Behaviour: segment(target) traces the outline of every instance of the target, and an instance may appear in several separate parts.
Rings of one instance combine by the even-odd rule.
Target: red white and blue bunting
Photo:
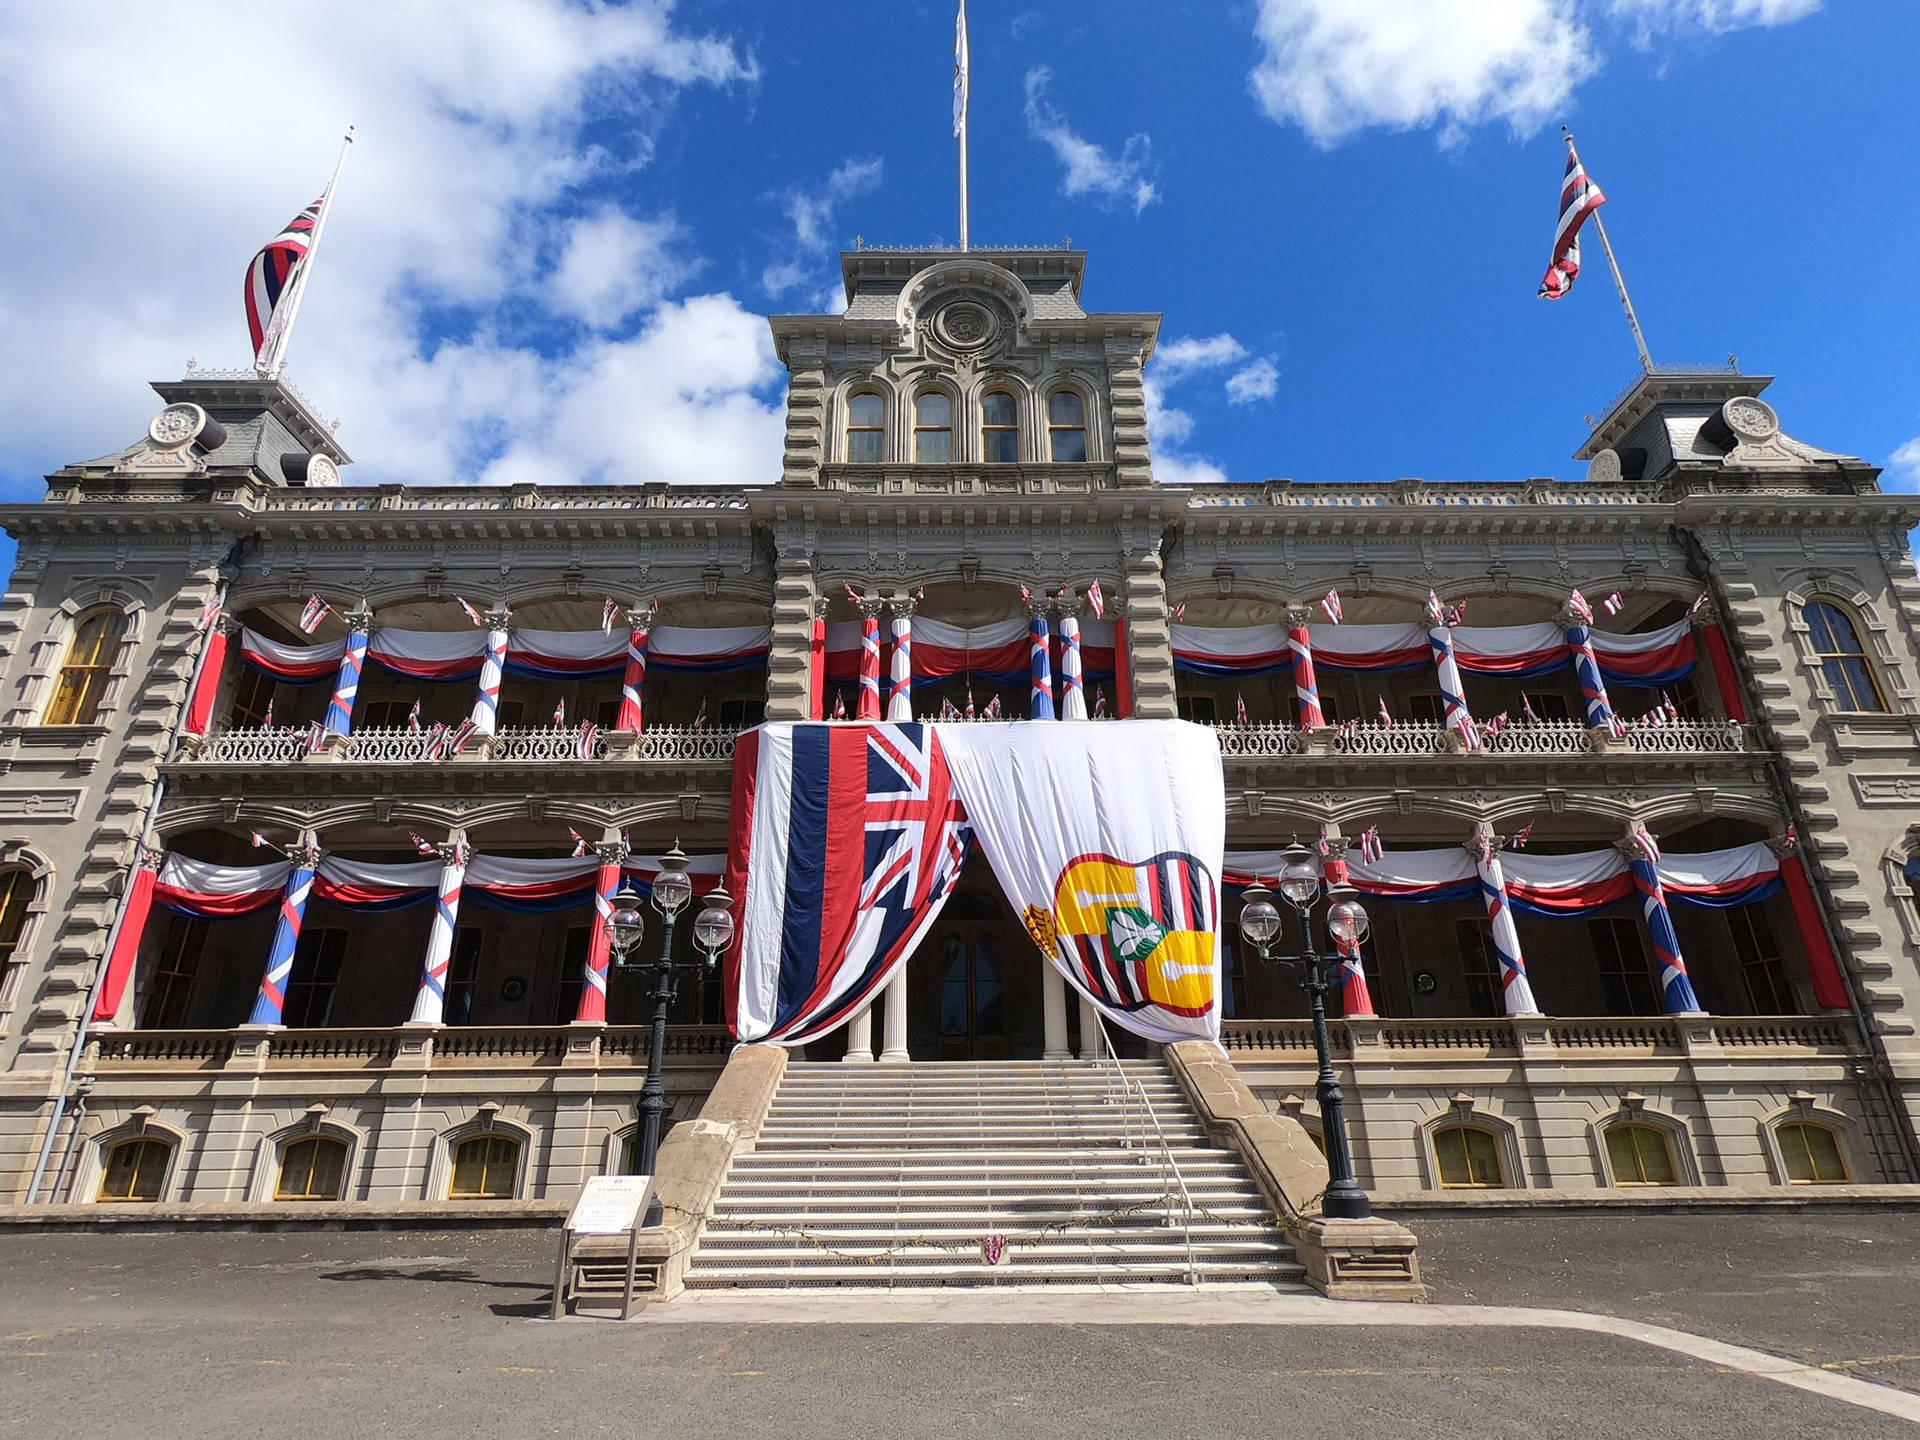
[[[966,676],[985,682],[1009,685],[1032,684],[1034,659],[1032,649],[1034,630],[1027,619],[1012,619],[966,628],[916,614],[911,623],[911,675],[914,680],[932,682]],[[1117,623],[1111,619],[1080,620],[1080,665],[1084,684],[1113,681],[1117,672]],[[834,623],[826,627],[826,679],[833,683],[852,685],[860,675],[862,627],[859,621]],[[1050,679],[1064,668],[1064,642],[1058,634],[1048,637],[1051,648]]]
[[[511,632],[505,662],[507,672],[546,680],[622,674],[627,662],[629,638],[625,633],[517,629]],[[388,670],[424,681],[469,681],[480,676],[488,645],[484,631],[426,631],[383,628],[374,630],[367,648],[367,660]],[[750,668],[763,662],[770,647],[770,626],[684,627],[661,625],[652,628],[646,660],[653,670],[670,673],[714,674]],[[282,644],[247,628],[242,634],[242,658],[251,667],[287,684],[303,684],[333,677],[339,668],[345,642],[336,641],[307,646]]]

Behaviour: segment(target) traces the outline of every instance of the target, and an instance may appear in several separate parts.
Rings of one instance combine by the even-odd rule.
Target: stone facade
[[[0,511],[21,552],[0,611],[0,866],[20,874],[20,924],[0,985],[0,1199],[94,1199],[117,1142],[144,1136],[166,1147],[161,1199],[271,1202],[289,1145],[318,1134],[347,1146],[340,1198],[377,1203],[446,1199],[456,1147],[474,1135],[515,1141],[505,1194],[565,1201],[587,1174],[620,1166],[644,1063],[637,999],[616,985],[611,1024],[571,1024],[587,913],[482,918],[474,924],[461,1025],[405,1026],[427,931],[424,911],[325,921],[343,936],[317,1026],[246,1027],[273,917],[190,924],[156,909],[117,1013],[86,1022],[141,843],[233,866],[260,862],[250,836],[386,863],[415,857],[408,833],[512,856],[566,855],[569,830],[650,853],[725,849],[733,726],[810,715],[817,689],[815,622],[853,619],[847,587],[960,627],[1023,616],[1021,594],[1098,581],[1123,623],[1124,666],[1100,691],[1139,718],[1183,714],[1221,727],[1232,851],[1378,827],[1391,847],[1443,846],[1532,823],[1537,848],[1601,848],[1644,823],[1674,852],[1796,836],[1854,1006],[1822,1010],[1811,990],[1805,919],[1776,898],[1743,930],[1719,912],[1685,918],[1680,932],[1709,1016],[1651,1014],[1638,922],[1523,921],[1545,1017],[1490,1015],[1465,961],[1477,907],[1375,907],[1374,994],[1382,1015],[1337,1025],[1361,1180],[1383,1193],[1439,1189],[1450,1126],[1488,1137],[1504,1187],[1579,1191],[1622,1184],[1609,1127],[1638,1124],[1666,1138],[1674,1185],[1753,1190],[1789,1182],[1781,1125],[1822,1126],[1854,1183],[1913,1182],[1920,1101],[1920,919],[1906,865],[1920,848],[1920,587],[1906,541],[1920,504],[1879,490],[1873,467],[1782,434],[1755,376],[1643,375],[1585,442],[1582,480],[1175,488],[1154,482],[1142,387],[1159,317],[1086,312],[1076,251],[875,251],[846,255],[847,313],[772,321],[792,382],[781,472],[745,493],[652,485],[427,489],[339,485],[346,457],[310,405],[284,384],[201,374],[157,388],[167,406],[139,444],[53,473],[44,503]],[[1645,629],[1686,614],[1729,637],[1738,694],[1702,666],[1680,697],[1685,723],[1619,738],[1584,728],[1571,680],[1469,682],[1477,713],[1566,705],[1476,755],[1446,745],[1421,675],[1322,678],[1333,722],[1368,721],[1381,702],[1400,724],[1302,731],[1291,723],[1291,682],[1214,680],[1175,668],[1171,627],[1277,624],[1337,586],[1351,623],[1414,620],[1431,589],[1496,625],[1551,621],[1573,588],[1623,597],[1617,629]],[[328,687],[261,689],[230,650],[206,737],[184,733],[209,604],[288,643],[310,594],[344,617],[457,631],[457,598],[554,631],[598,628],[604,597],[679,626],[770,626],[765,668],[716,678],[650,676],[644,730],[610,733],[587,760],[542,715],[557,698],[591,711],[618,689],[508,678],[500,734],[436,761],[397,716],[423,694],[428,720],[457,721],[472,691],[367,673],[352,733],[310,752],[299,736]],[[887,1055],[950,1053],[946,1004],[962,993],[967,1053],[1059,1053],[1073,1041],[1058,985],[983,889],[959,951],[924,950],[886,1012]],[[1259,1096],[1313,1123],[1311,1052],[1291,982],[1234,958],[1228,1049]],[[713,985],[679,1001],[668,1069],[674,1118],[693,1113],[726,1056]],[[81,720],[49,723],[80,627],[104,611],[124,617]],[[1856,625],[1862,659],[1840,673],[1808,607],[1827,604]],[[983,1033],[986,973],[1015,1013]],[[988,395],[1011,440],[989,459]]]

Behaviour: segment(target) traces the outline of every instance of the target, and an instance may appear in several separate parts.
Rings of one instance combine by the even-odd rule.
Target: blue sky
[[[129,443],[154,408],[145,381],[247,359],[239,283],[250,255],[324,183],[343,124],[361,127],[288,368],[357,457],[350,480],[434,483],[643,479],[751,483],[776,477],[782,379],[762,317],[836,299],[838,250],[851,242],[933,244],[955,239],[951,0],[591,5],[555,0],[294,6],[183,2],[161,9],[11,7],[0,21],[0,115],[13,139],[0,163],[0,305],[14,405],[0,440],[0,492],[37,497],[46,470]],[[1780,378],[1770,395],[1790,434],[1895,467],[1886,484],[1920,486],[1919,300],[1904,274],[1920,203],[1903,185],[1920,6],[1839,0],[1109,0],[1101,6],[973,0],[973,232],[977,243],[1072,243],[1089,250],[1089,308],[1165,312],[1155,383],[1157,459],[1164,478],[1351,480],[1572,475],[1584,421],[1634,378],[1634,351],[1596,245],[1569,300],[1538,301],[1563,157],[1558,124],[1574,125],[1658,361],[1724,361]],[[300,101],[267,125],[229,78],[275,55],[273,91]],[[197,89],[152,55],[189,56]]]

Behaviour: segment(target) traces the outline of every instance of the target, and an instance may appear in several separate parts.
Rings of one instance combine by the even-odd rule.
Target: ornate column
[[[287,853],[291,864],[262,982],[247,1025],[281,1027],[283,1020],[287,986],[317,868],[323,853],[312,831],[304,831]]]
[[[1694,629],[1697,647],[1705,651],[1724,713],[1729,720],[1745,725],[1749,720],[1744,692],[1727,634],[1712,605],[1703,605],[1689,616]]]
[[[1084,720],[1089,718],[1084,694],[1083,673],[1077,599],[1068,590],[1060,598],[1060,628],[1062,643],[1061,672],[1061,688],[1059,718],[1065,720]]]
[[[594,913],[575,1024],[604,1024],[606,1020],[608,977],[612,953],[611,936],[612,901],[621,884],[621,866],[629,852],[618,828],[603,829],[602,840],[591,848],[598,863],[594,895]]]
[[[1299,727],[1303,730],[1317,730],[1327,728],[1320,701],[1309,627],[1312,607],[1296,606],[1288,609],[1288,642],[1292,657],[1293,678],[1299,709]]]
[[[353,712],[369,642],[372,614],[364,605],[342,616],[348,627],[335,685],[324,720],[324,728],[328,733],[345,737],[351,734]]]
[[[1428,634],[1444,711],[1444,727],[1458,748],[1468,754],[1480,749],[1480,736],[1464,694],[1464,687],[1456,657],[1450,628],[1431,615]]]
[[[1497,961],[1500,967],[1505,1012],[1510,1015],[1531,1015],[1540,1013],[1528,980],[1526,963],[1512,915],[1504,872],[1499,857],[1500,840],[1490,825],[1483,823],[1476,826],[1473,839],[1466,846],[1475,863],[1482,895],[1487,909]]]
[[[1376,1014],[1364,968],[1360,942],[1336,939],[1335,946],[1342,962],[1342,1013],[1344,1018],[1372,1017]],[[1328,887],[1350,883],[1346,854],[1349,842],[1330,826],[1322,841],[1323,875]]]
[[[622,682],[621,698],[613,729],[617,731],[639,734],[644,726],[644,689],[648,648],[654,611],[651,605],[647,609],[629,608],[626,614],[630,629]]]
[[[847,1033],[847,1047],[842,1063],[873,1063],[874,1057],[872,1039],[872,1015],[873,1007],[871,1002],[848,1022]]]
[[[1098,1011],[1090,1000],[1082,994],[1079,998],[1079,1021],[1081,1041],[1079,1058],[1083,1060],[1097,1059],[1110,1053],[1102,1038],[1101,1019]]]
[[[879,617],[883,602],[876,598],[864,598],[857,607],[862,618],[861,649],[858,677],[858,698],[855,719],[864,721],[881,719],[880,678],[881,661],[879,631]]]
[[[1043,1025],[1043,1060],[1065,1060],[1073,1057],[1068,1043],[1067,1010],[1067,983],[1057,966],[1045,955],[1039,957],[1042,971]]]
[[[486,647],[480,676],[476,701],[471,718],[479,735],[490,736],[497,733],[499,703],[511,622],[511,611],[503,605],[486,612]]]
[[[423,964],[422,979],[408,1024],[439,1026],[444,1020],[445,990],[452,955],[464,879],[471,856],[464,829],[454,829],[447,843],[437,847],[442,867],[437,889],[436,904]]]
[[[1660,979],[1666,1011],[1674,1015],[1704,1013],[1690,982],[1657,869],[1658,846],[1642,824],[1634,821],[1618,846],[1627,862],[1660,967]]]
[[[222,612],[212,623],[195,674],[188,702],[185,734],[204,737],[209,731],[217,698],[225,676],[226,658],[233,636],[239,632],[240,625],[230,616]]]
[[[1030,693],[1029,718],[1036,720],[1056,719],[1051,671],[1050,638],[1045,602],[1029,597],[1026,602],[1029,616]]]
[[[1851,1011],[1853,1007],[1848,988],[1823,920],[1808,870],[1810,863],[1803,843],[1796,836],[1768,842],[1779,860],[1782,884],[1792,908],[1816,1003],[1828,1011]]]
[[[1590,731],[1603,731],[1611,737],[1616,729],[1615,716],[1593,646],[1591,625],[1569,606],[1561,611],[1558,619],[1570,651],[1571,661],[1581,688],[1585,707],[1585,723]]]
[[[887,707],[887,719],[896,722],[911,722],[914,717],[912,707],[912,619],[916,602],[911,595],[895,598],[890,604],[891,614],[892,649],[890,668],[890,690]]]
[[[911,962],[904,961],[884,991],[883,1046],[879,1059],[884,1063],[907,1063],[910,1059],[907,1031],[908,1013],[907,998],[908,966]]]
[[[121,1013],[131,1005],[134,990],[133,980],[146,925],[150,915],[158,870],[164,858],[162,851],[140,848],[131,874],[129,887],[92,1016],[95,1026],[125,1026],[132,1017]]]

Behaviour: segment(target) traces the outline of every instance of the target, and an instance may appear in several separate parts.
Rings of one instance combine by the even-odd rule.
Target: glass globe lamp
[[[1240,934],[1248,943],[1258,949],[1265,949],[1278,936],[1281,925],[1281,916],[1271,900],[1271,892],[1257,883],[1246,889],[1239,919]]]
[[[1278,882],[1281,893],[1288,901],[1298,907],[1308,905],[1318,896],[1321,878],[1320,867],[1307,849],[1297,843],[1290,846],[1283,856],[1283,868]]]

